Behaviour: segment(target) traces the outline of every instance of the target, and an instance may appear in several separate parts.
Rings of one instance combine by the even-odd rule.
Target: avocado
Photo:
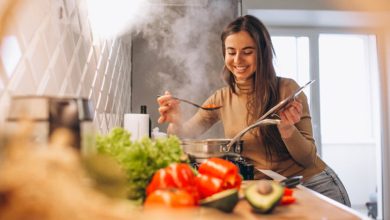
[[[284,192],[284,187],[278,183],[270,180],[261,180],[256,183],[249,185],[245,191],[245,198],[250,204],[253,208],[255,212],[262,213],[266,214],[272,212],[272,211],[282,197]]]
[[[208,207],[215,208],[228,213],[232,212],[239,200],[238,194],[238,190],[236,189],[228,189],[208,197],[200,201],[200,205],[203,206]]]

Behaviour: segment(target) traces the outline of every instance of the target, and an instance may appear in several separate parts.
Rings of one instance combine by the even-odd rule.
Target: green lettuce
[[[163,168],[174,162],[182,162],[187,161],[184,153],[180,145],[180,140],[175,136],[171,136],[167,138],[160,138],[152,141],[149,137],[145,137],[139,141],[130,141],[131,134],[123,128],[113,128],[106,136],[98,135],[96,141],[98,153],[112,157],[117,161],[127,176],[128,186],[128,198],[134,200],[145,198],[145,190],[152,176],[158,169]]]

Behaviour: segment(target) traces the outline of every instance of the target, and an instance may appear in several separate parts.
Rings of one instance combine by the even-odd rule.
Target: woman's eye
[[[253,50],[244,50],[244,52],[243,50],[244,54],[248,55],[253,53]]]
[[[230,55],[235,55],[235,51],[233,50],[227,50],[227,54]]]

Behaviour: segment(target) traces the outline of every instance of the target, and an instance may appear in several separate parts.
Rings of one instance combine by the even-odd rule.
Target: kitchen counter
[[[350,220],[369,219],[369,218],[352,209],[324,196],[301,185],[298,185],[294,190],[294,197],[296,198],[296,202],[292,204],[283,206],[278,206],[269,214],[264,214],[254,213],[249,203],[244,199],[240,200],[232,213],[224,213],[213,209],[201,207],[191,211],[179,213],[182,212],[178,209],[168,210],[170,209],[160,210],[162,212],[156,212],[154,217],[151,216],[147,219],[176,219],[197,220],[220,219],[224,220],[237,219],[253,220],[257,219],[266,220],[282,220],[286,219],[313,220]],[[259,170],[278,182],[286,178],[270,170]],[[244,181],[242,187],[256,181]]]
[[[296,198],[296,202],[290,205],[276,207],[271,214],[258,214],[252,212],[249,203],[244,200],[239,202],[234,211],[238,218],[243,219],[302,219],[341,219],[345,220],[368,219],[368,217],[362,215],[356,211],[335,201],[324,196],[301,185],[298,185],[294,190],[294,197]],[[259,170],[276,181],[284,180],[286,178],[270,170]],[[248,184],[248,182],[244,182],[244,184]]]

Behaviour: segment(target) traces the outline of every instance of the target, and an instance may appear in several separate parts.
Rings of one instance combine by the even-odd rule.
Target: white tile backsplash
[[[123,113],[130,110],[131,61],[130,57],[131,51],[130,45],[118,39],[104,39],[93,34],[88,19],[87,0],[36,0],[32,1],[22,0],[22,6],[14,16],[9,18],[11,28],[5,32],[16,36],[22,52],[21,60],[8,80],[1,80],[4,90],[8,90],[10,94],[25,95],[39,95],[78,96],[90,98],[95,117],[93,122],[103,134],[113,127],[122,125]],[[1,92],[0,97],[0,103],[1,107],[9,106],[9,99],[5,97],[9,93]],[[5,78],[4,68],[0,68],[2,78]]]

